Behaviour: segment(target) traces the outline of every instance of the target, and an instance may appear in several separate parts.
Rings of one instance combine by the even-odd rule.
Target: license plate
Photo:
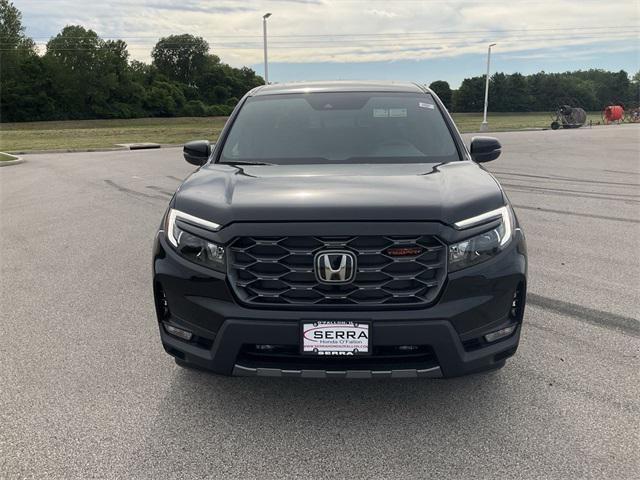
[[[344,321],[315,321],[315,322],[302,322],[302,353],[313,355],[366,355],[370,353],[370,326],[368,323]]]

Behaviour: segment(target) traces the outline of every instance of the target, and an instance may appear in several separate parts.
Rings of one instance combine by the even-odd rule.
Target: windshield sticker
[[[389,110],[385,109],[373,109],[373,114],[374,118],[385,118],[389,117]]]
[[[423,102],[419,102],[418,106],[422,108],[427,108],[433,110],[435,109],[435,105],[433,104]]]
[[[389,110],[389,116],[392,117],[396,118],[403,117],[407,117],[407,109],[405,108],[392,108],[390,109]]]

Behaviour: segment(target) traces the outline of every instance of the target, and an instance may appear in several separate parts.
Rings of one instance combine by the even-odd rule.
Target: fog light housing
[[[484,338],[486,342],[491,343],[506,337],[512,334],[517,326],[517,323],[493,332],[486,334]]]
[[[190,341],[193,337],[193,333],[178,327],[172,325],[167,323],[163,323],[166,332],[173,336],[177,337],[186,341]]]

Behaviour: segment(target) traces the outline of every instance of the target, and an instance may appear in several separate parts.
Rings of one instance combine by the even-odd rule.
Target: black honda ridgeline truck
[[[180,366],[203,368],[229,375],[369,378],[374,377],[447,377],[500,368],[517,349],[525,304],[527,266],[526,241],[510,203],[497,180],[478,164],[498,158],[502,147],[495,138],[475,137],[467,149],[445,107],[432,91],[417,84],[388,82],[327,82],[273,85],[254,88],[239,102],[214,146],[205,141],[190,142],[183,148],[186,161],[200,167],[179,187],[171,201],[154,243],[153,286],[162,345]]]

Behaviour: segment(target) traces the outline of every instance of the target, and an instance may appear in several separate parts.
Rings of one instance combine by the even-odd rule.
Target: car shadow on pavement
[[[445,405],[454,395],[460,401],[473,401],[476,405],[484,399],[477,394],[483,391],[491,391],[491,395],[487,395],[486,402],[494,401],[502,383],[502,370],[448,379],[319,379],[264,377],[226,377],[199,370],[180,369],[174,378],[174,389],[181,392],[190,391],[193,396],[210,405],[212,400],[230,406],[230,414],[239,406],[259,407],[263,414],[276,413],[301,404],[316,411],[328,409],[335,411],[336,401],[340,400],[341,408],[348,410],[350,402],[359,409],[368,405],[376,410],[375,416],[390,415],[390,411],[380,411],[380,406],[392,404],[401,400],[404,408],[423,409],[429,403],[431,407]]]
[[[315,454],[334,455],[341,448],[348,448],[352,453],[361,452],[373,463],[384,462],[384,451],[402,449],[404,455],[443,455],[438,449],[445,443],[456,443],[461,448],[473,449],[480,431],[495,435],[504,427],[504,415],[509,413],[508,367],[500,371],[444,380],[416,379],[376,379],[372,380],[224,377],[197,370],[183,370],[176,367],[171,383],[158,403],[154,421],[140,447],[141,452],[132,456],[134,462],[128,472],[134,476],[136,472],[148,474],[151,466],[143,460],[152,456],[150,452],[162,452],[166,468],[188,468],[180,472],[202,475],[203,471],[195,470],[194,458],[209,458],[209,467],[220,462],[237,467],[240,458],[249,476],[264,468],[266,459],[272,458],[271,465],[278,465],[282,457],[300,457],[299,462],[310,462],[304,452],[312,448]]]

